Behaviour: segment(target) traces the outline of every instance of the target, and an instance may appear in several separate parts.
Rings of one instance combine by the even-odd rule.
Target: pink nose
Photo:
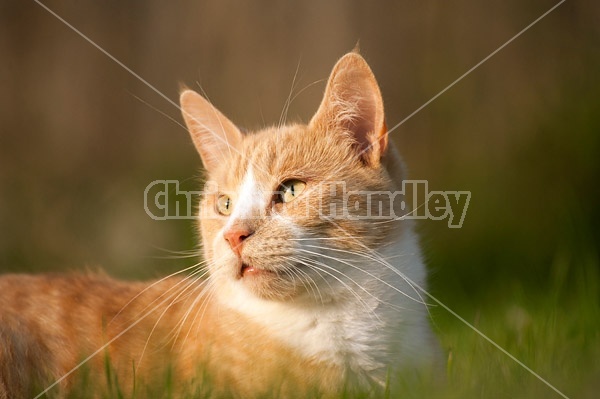
[[[236,255],[239,256],[241,255],[242,246],[245,239],[246,239],[254,233],[250,230],[246,228],[235,227],[224,233],[224,237],[228,242],[231,248]]]

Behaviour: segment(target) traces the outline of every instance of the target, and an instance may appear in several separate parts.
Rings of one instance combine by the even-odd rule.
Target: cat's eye
[[[227,216],[231,214],[232,210],[232,202],[229,196],[223,194],[219,196],[216,203],[217,211],[221,214],[225,216]]]
[[[284,203],[288,203],[296,199],[304,190],[306,186],[306,183],[296,179],[291,179],[282,183],[279,189],[278,189],[281,201]]]

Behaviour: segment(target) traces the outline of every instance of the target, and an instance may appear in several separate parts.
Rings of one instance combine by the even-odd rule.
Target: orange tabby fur
[[[164,383],[166,366],[171,366],[177,381],[182,384],[204,376],[210,379],[211,388],[222,387],[224,392],[234,392],[241,397],[251,397],[278,389],[289,394],[309,385],[313,389],[328,380],[339,381],[342,375],[336,368],[298,357],[294,352],[272,340],[259,326],[233,312],[226,311],[214,303],[206,303],[202,322],[199,326],[191,322],[182,326],[182,335],[190,333],[183,342],[172,342],[168,338],[184,313],[190,310],[185,301],[167,308],[168,304],[160,306],[128,333],[124,334],[104,351],[92,359],[82,370],[91,372],[90,380],[101,385],[105,380],[104,358],[107,353],[115,370],[121,387],[125,392],[131,392],[133,381],[133,363],[137,364],[137,384]],[[111,321],[128,301],[149,285],[145,283],[125,283],[100,275],[52,275],[36,276],[8,275],[0,279],[2,313],[0,331],[0,398],[29,398],[37,394],[32,388],[44,388],[38,384],[50,382],[48,376],[57,378],[65,374],[86,355],[95,351],[137,319],[147,305],[182,280],[175,277],[151,288],[117,316],[119,322]],[[60,385],[63,390],[68,389],[79,375],[75,374]],[[245,342],[244,336],[251,330],[251,341]],[[149,332],[156,327],[154,338],[148,339]],[[165,310],[161,323],[155,323]]]
[[[204,99],[189,89],[181,94],[182,113],[211,180],[218,185],[218,193],[205,194],[200,207],[200,226],[209,275],[208,282],[177,277],[146,283],[119,282],[103,275],[7,275],[0,278],[0,399],[27,397],[68,372],[83,359],[110,341],[110,345],[84,365],[94,383],[105,381],[104,359],[108,355],[123,390],[132,390],[134,374],[138,384],[164,381],[165,370],[170,367],[178,386],[210,386],[216,396],[226,393],[245,398],[268,394],[285,397],[319,395],[334,396],[353,383],[366,390],[379,389],[388,367],[426,364],[435,358],[436,345],[428,326],[425,306],[385,287],[391,283],[403,293],[416,296],[414,290],[373,254],[365,255],[365,248],[391,253],[389,260],[403,256],[397,268],[423,287],[424,275],[418,244],[408,221],[376,224],[369,220],[342,219],[328,220],[318,216],[318,211],[342,200],[339,196],[317,196],[318,183],[333,181],[345,182],[349,190],[394,191],[401,189],[403,167],[399,155],[387,139],[381,96],[373,74],[361,56],[350,52],[337,63],[331,75],[319,110],[308,125],[288,125],[245,134]],[[270,194],[289,178],[307,182],[303,201],[270,204]],[[227,193],[233,201],[234,213],[229,217],[217,215],[215,206],[219,193]],[[223,237],[227,232],[246,231],[242,248],[233,248]],[[330,238],[328,250],[303,245],[303,241],[321,243],[323,238]],[[356,252],[351,265],[328,258]],[[80,374],[72,374],[59,385],[67,391]],[[354,216],[364,214],[369,206],[359,197],[360,206]],[[318,269],[330,271],[328,262],[341,270],[319,276]],[[244,265],[251,265],[254,273],[245,273]],[[297,254],[310,254],[309,247],[321,257]],[[385,308],[390,303],[405,310]],[[356,271],[357,265],[369,273]]]

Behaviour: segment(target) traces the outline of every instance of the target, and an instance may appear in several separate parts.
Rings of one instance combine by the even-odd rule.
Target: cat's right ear
[[[180,95],[180,102],[182,114],[194,144],[201,157],[204,166],[209,172],[213,170],[227,159],[233,151],[237,151],[242,139],[242,134],[238,128],[206,99],[194,91],[189,89],[184,89]]]
[[[364,58],[355,51],[347,54],[338,61],[331,72],[321,104],[309,125],[321,131],[342,131],[350,135],[356,144],[357,154],[364,163],[373,167],[377,167],[388,146],[388,136],[384,118],[383,102],[379,87],[371,70]]]

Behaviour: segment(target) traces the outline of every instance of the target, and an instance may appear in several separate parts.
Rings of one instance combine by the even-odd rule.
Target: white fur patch
[[[255,180],[253,172],[252,165],[249,166],[238,190],[238,194],[233,204],[233,211],[229,218],[228,222],[222,231],[225,231],[239,220],[243,220],[253,217],[265,207],[265,197],[261,191]]]

